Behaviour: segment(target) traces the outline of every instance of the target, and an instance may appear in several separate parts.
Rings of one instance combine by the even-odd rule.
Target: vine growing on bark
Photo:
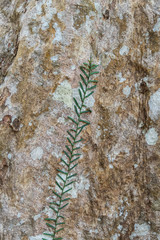
[[[83,72],[80,75],[81,80],[79,83],[79,90],[78,88],[79,96],[79,101],[75,98],[73,98],[74,102],[74,108],[76,117],[74,118],[68,115],[68,119],[71,120],[74,125],[74,127],[67,131],[68,135],[67,140],[68,144],[65,146],[65,150],[63,151],[64,157],[61,158],[61,162],[63,166],[63,169],[57,169],[57,175],[56,179],[60,179],[55,181],[56,187],[59,190],[52,190],[55,197],[55,201],[51,202],[49,207],[53,210],[54,218],[44,218],[47,222],[46,224],[52,231],[48,233],[44,233],[45,236],[50,236],[54,240],[60,240],[64,238],[58,237],[59,233],[64,229],[65,221],[64,210],[69,203],[70,198],[68,197],[68,193],[72,190],[72,185],[75,181],[76,174],[75,170],[78,164],[78,161],[80,157],[81,153],[79,153],[80,147],[77,145],[83,140],[80,136],[83,129],[91,123],[84,118],[85,114],[92,112],[88,109],[85,103],[85,100],[94,93],[94,89],[95,89],[98,81],[91,79],[94,75],[100,73],[94,70],[99,66],[94,64],[93,65],[91,57],[88,63],[83,63],[83,66],[80,66],[80,70]],[[43,240],[47,240],[46,238],[42,238]]]

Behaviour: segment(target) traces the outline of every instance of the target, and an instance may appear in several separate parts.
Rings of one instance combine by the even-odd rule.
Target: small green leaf
[[[65,184],[65,180],[58,174],[57,175]]]
[[[100,65],[92,65],[91,67],[91,71],[92,70],[98,67]]]
[[[63,201],[61,202],[68,201],[70,200],[70,198],[66,198],[60,201]]]
[[[61,158],[61,160],[68,168],[69,165],[66,161]]]
[[[79,109],[81,109],[76,99],[74,97],[73,99],[76,105]]]
[[[82,154],[78,153],[76,153],[71,156],[80,156]]]
[[[52,225],[48,223],[46,223],[46,225],[54,229],[55,229],[55,226]]]
[[[66,223],[64,222],[59,222],[61,223],[56,223],[56,225],[61,225]]]
[[[56,234],[46,233],[42,233],[45,235],[54,237],[55,235]]]
[[[84,65],[89,66],[89,64],[87,63],[83,63]]]
[[[97,71],[95,72],[90,73],[90,77],[91,76],[95,74],[98,74],[100,72]]]
[[[62,229],[56,230],[56,233],[63,230],[65,228],[60,228]],[[57,240],[59,239],[55,239],[53,240]]]
[[[82,119],[79,119],[79,122],[83,122],[89,125],[91,123],[87,121]]]
[[[95,92],[93,91],[89,93],[85,98],[86,98],[93,94]]]
[[[78,136],[81,132],[83,129],[81,126],[80,129],[78,133],[76,135]]]
[[[73,189],[71,188],[62,193],[62,195],[63,195]]]
[[[75,139],[75,138],[68,130],[67,132],[70,136],[70,138],[71,136],[74,141]]]
[[[80,140],[75,141],[75,145],[76,144],[84,140],[82,137]]]
[[[56,170],[63,174],[67,175],[67,172],[65,172],[59,169]]]
[[[71,159],[71,158],[67,152],[65,151],[63,151],[66,156],[70,159]]]
[[[83,100],[82,93],[80,89],[78,89],[81,100],[83,103]]]
[[[74,123],[77,125],[79,124],[74,120],[74,119],[69,116],[68,115],[68,119],[69,119]]]
[[[89,108],[88,110],[82,111],[81,114],[86,113],[91,113],[92,112]]]
[[[78,117],[80,117],[80,115],[76,106],[77,105],[74,105],[75,111]]]
[[[69,179],[73,177],[77,176],[77,173],[71,175],[66,179]]]
[[[70,153],[72,154],[72,152],[70,148],[66,145],[65,146]]]
[[[76,163],[73,167],[69,168],[69,172],[70,171],[78,165],[78,163]]]
[[[76,130],[74,129],[69,129],[72,131],[76,132]]]
[[[58,213],[58,211],[54,208],[51,206],[48,207],[50,208],[56,213]]]
[[[85,91],[81,82],[79,82],[81,88],[84,94],[85,94]]]
[[[60,210],[66,207],[69,203],[67,203],[61,207],[59,207],[59,211]]]
[[[84,127],[88,126],[88,124],[85,124],[80,127],[78,127],[78,130],[81,129],[83,130]]]
[[[87,83],[82,75],[80,73],[80,76],[82,80],[85,85],[86,87],[87,85]]]
[[[57,181],[56,180],[56,185],[62,190],[63,189]]]
[[[52,191],[55,195],[61,199],[61,196],[53,190]]]
[[[89,77],[87,73],[85,72],[84,67],[81,66],[80,68],[81,70],[88,79],[89,79]]]
[[[98,83],[98,81],[96,80],[89,80],[89,83]]]
[[[92,90],[97,87],[96,86],[95,84],[94,86],[93,86],[89,88],[87,88],[87,91]]]
[[[46,218],[44,219],[47,221],[56,221],[56,219]]]
[[[76,181],[71,181],[70,183],[66,184],[65,188],[66,187],[70,185]]]
[[[78,157],[74,159],[70,162],[72,163],[79,159],[81,157]],[[67,178],[69,178],[68,176]]]
[[[50,202],[50,204],[53,204],[59,207],[61,205],[59,203],[55,202]]]
[[[77,148],[73,148],[73,151],[80,149],[80,147],[75,147]]]
[[[69,138],[67,137],[68,142],[72,145],[70,146],[73,146],[73,144]]]
[[[62,240],[64,238],[59,237],[57,238],[53,238],[53,240]]]

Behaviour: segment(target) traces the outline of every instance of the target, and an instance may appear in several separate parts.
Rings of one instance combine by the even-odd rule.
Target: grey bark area
[[[77,167],[78,176],[70,195],[71,199],[69,206],[65,209],[66,225],[63,232],[64,240],[160,240],[160,70],[159,66],[160,54],[160,17],[159,0],[44,0],[40,1],[32,0],[0,0],[0,170],[0,206],[1,210],[0,225],[0,240],[40,240],[47,229],[44,218],[53,216],[48,206],[52,196],[52,191],[55,187],[56,170],[59,165],[67,135],[66,130],[72,126],[67,119],[68,114],[74,116],[73,99],[77,94],[80,70],[79,65],[86,61],[92,53],[94,62],[99,65],[98,85],[93,97],[91,96],[87,103],[93,110],[88,116],[91,125],[87,127],[83,133],[82,156]]]

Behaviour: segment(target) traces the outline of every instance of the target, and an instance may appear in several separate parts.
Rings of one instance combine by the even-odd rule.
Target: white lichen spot
[[[129,52],[129,47],[124,45],[120,50],[120,52],[119,50],[120,55],[127,55]]]
[[[18,211],[17,218],[20,218],[22,214],[19,212]]]
[[[116,58],[114,54],[109,52],[105,52],[102,56],[101,63],[103,67],[107,66],[111,61],[111,60]]]
[[[119,236],[119,234],[114,234],[111,239],[114,240],[118,240]]]
[[[75,70],[76,68],[75,64],[74,66],[73,64],[71,67],[71,70]]]
[[[55,34],[55,38],[53,40],[53,44],[58,43],[62,41],[62,35],[60,27],[59,28],[57,23],[53,23],[55,24],[53,26],[56,32]]]
[[[58,75],[58,72],[56,71],[52,73],[55,75]]]
[[[149,237],[150,231],[150,226],[146,223],[142,224],[135,224],[134,227],[134,233],[133,231],[130,237],[129,236],[130,240],[136,239],[134,238],[138,237]]]
[[[40,160],[42,158],[43,154],[43,149],[40,147],[38,147],[34,149],[31,153],[31,158],[34,160],[38,160],[36,159]]]
[[[96,138],[99,138],[101,135],[101,130],[99,125],[96,130]]]
[[[138,166],[138,164],[134,164],[134,168],[137,168]]]
[[[95,229],[91,229],[88,231],[92,234],[93,233],[98,234],[99,231],[97,229],[93,230]]]
[[[131,90],[131,89],[128,85],[124,88],[123,89],[123,94],[126,95],[127,98],[130,94]]]
[[[160,114],[160,88],[152,95],[151,96],[149,102],[149,115],[152,120],[157,120],[159,118]]]
[[[52,156],[57,157],[55,158],[60,158],[62,154],[59,152],[59,149],[55,149],[55,150],[51,152]]]
[[[46,148],[49,152],[50,150],[53,146],[53,144],[49,141],[47,144]]]
[[[29,240],[42,240],[44,237],[44,235],[36,235],[38,236],[33,236],[29,237]],[[47,238],[48,240],[52,240],[53,238],[47,236]]]
[[[124,228],[123,227],[122,225],[118,225],[117,229],[118,227],[118,231],[119,229],[120,231]]]
[[[145,135],[145,139],[148,145],[155,145],[157,143],[158,139],[158,134],[155,129],[156,128],[150,128]]]
[[[93,17],[95,13],[94,12],[90,12],[90,16],[86,16],[86,21],[85,26],[88,33],[89,34],[90,34],[93,28],[94,23],[93,25],[93,19],[92,21],[90,17]],[[92,13],[94,14],[91,14]]]
[[[29,122],[28,125],[31,126],[32,126],[32,122]]]
[[[53,126],[51,128],[47,130],[47,135],[49,136],[53,135],[54,130],[55,130]]]
[[[78,193],[82,193],[83,190],[89,190],[90,186],[90,184],[89,180],[85,177],[81,175],[78,182],[75,183],[73,187],[72,185],[72,191],[71,189],[70,193],[72,196],[72,198],[77,198],[78,194]]]
[[[37,214],[39,215],[36,215],[33,217],[34,221],[38,220],[41,216],[41,214]]]
[[[160,18],[158,18],[157,22],[154,26],[153,31],[155,32],[159,32],[160,30]]]
[[[120,83],[121,83],[125,81],[127,81],[125,80],[127,79],[122,77],[122,73],[120,72],[117,76]]]
[[[113,165],[111,164],[109,164],[109,168],[112,169],[113,169]]]
[[[57,100],[62,102],[68,106],[68,107],[72,108],[72,91],[71,84],[66,80],[62,82],[57,88],[53,94],[53,100]]]
[[[59,123],[65,123],[65,118],[63,117],[59,117],[58,120]]]
[[[10,152],[8,155],[8,159],[11,160],[12,158],[12,154]]]
[[[41,29],[44,30],[48,29],[49,27],[50,22],[52,19],[54,14],[55,15],[57,12],[56,8],[53,8],[51,3],[50,5],[48,0],[47,3],[49,4],[47,5],[46,12],[45,16],[42,17],[41,22],[42,24]]]
[[[56,56],[52,56],[51,59],[50,57],[51,61],[56,62],[58,59],[58,55],[54,55]]]

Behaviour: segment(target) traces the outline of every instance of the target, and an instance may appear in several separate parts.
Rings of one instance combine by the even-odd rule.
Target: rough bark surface
[[[21,0],[0,0],[0,130],[0,161],[1,209],[0,240],[42,240],[42,233],[47,229],[44,218],[53,215],[47,206],[55,183],[56,169],[59,165],[59,159],[62,153],[66,137],[66,130],[71,126],[66,117],[70,114],[74,114],[72,97],[77,95],[79,76],[78,66],[92,54],[95,63],[100,64],[99,82],[94,98],[90,98],[88,105],[94,109],[88,118],[91,122],[83,134],[84,141],[82,149],[83,155],[77,168],[78,176],[72,191],[70,205],[65,211],[67,222],[63,235],[65,240],[160,240],[160,101],[160,71],[159,67],[160,31],[160,4],[159,0]]]

